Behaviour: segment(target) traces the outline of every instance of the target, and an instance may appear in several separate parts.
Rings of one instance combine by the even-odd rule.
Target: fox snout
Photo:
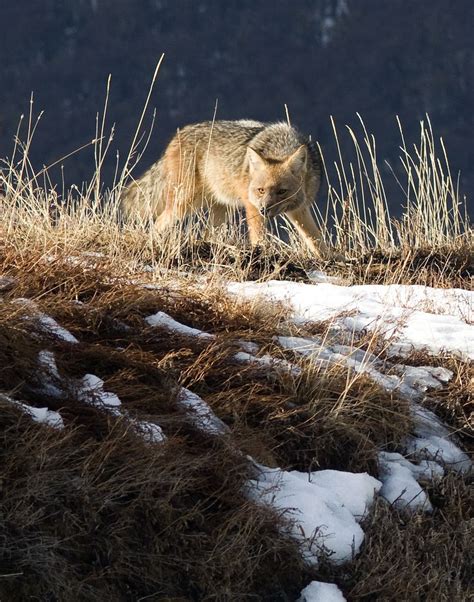
[[[272,218],[288,210],[293,203],[287,198],[282,198],[281,196],[269,194],[258,199],[254,199],[254,204],[263,218]]]
[[[281,213],[284,208],[281,203],[278,203],[278,201],[271,201],[267,203],[260,206],[259,211],[262,216],[266,218],[271,218],[276,216]]]
[[[268,199],[261,198],[259,199],[255,199],[253,204],[255,205],[259,212],[262,217],[267,218],[275,216],[279,213],[278,208],[277,202],[276,202],[270,198]]]

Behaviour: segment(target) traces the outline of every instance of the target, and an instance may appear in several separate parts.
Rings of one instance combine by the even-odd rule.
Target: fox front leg
[[[310,211],[309,207],[300,207],[285,214],[301,236],[311,251],[320,259],[321,259],[328,255],[328,249],[325,243],[320,230],[315,221]]]
[[[245,199],[244,203],[246,218],[250,241],[252,246],[256,246],[262,243],[265,235],[265,227],[264,218],[256,207],[246,199]]]

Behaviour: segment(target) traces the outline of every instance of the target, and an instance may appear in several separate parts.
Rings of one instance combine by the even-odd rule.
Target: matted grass
[[[352,564],[338,572],[328,566],[324,578],[341,583],[348,600],[369,602],[374,600],[386,602],[427,600],[463,602],[471,598],[472,590],[472,525],[474,518],[472,507],[473,487],[464,478],[450,474],[430,489],[430,497],[436,503],[433,515],[419,515],[411,516],[396,511],[379,500],[365,526],[367,539],[361,553]]]
[[[210,285],[175,274],[161,286],[133,283],[105,260],[91,269],[88,264],[47,256],[30,248],[12,265],[10,253],[3,256],[4,273],[10,274],[0,311],[0,389],[7,395],[35,406],[59,410],[67,426],[63,432],[35,424],[5,398],[1,398],[3,443],[1,505],[4,518],[0,592],[5,599],[98,600],[102,599],[137,600],[145,596],[157,599],[228,599],[295,600],[302,586],[312,578],[336,579],[350,600],[408,599],[436,591],[426,572],[435,571],[448,597],[468,591],[460,552],[467,552],[468,540],[460,524],[450,536],[445,508],[467,513],[466,481],[449,477],[432,491],[436,518],[403,517],[380,503],[368,521],[368,540],[356,562],[342,572],[323,564],[316,570],[304,566],[294,543],[281,534],[285,517],[254,505],[243,495],[243,486],[254,473],[246,454],[267,465],[306,471],[321,468],[377,472],[376,449],[396,449],[411,425],[408,403],[388,394],[362,375],[351,375],[344,367],[320,370],[305,359],[298,360],[299,375],[235,361],[238,338],[257,342],[265,353],[284,358],[272,337],[286,318],[285,307],[243,302],[227,297],[213,279]],[[64,385],[64,395],[58,399],[39,389],[42,379],[36,354],[44,348],[54,352],[63,383],[73,383],[91,371],[104,380],[106,390],[117,393],[130,417],[158,422],[168,439],[162,444],[146,445],[124,419],[116,418],[78,398],[75,385]],[[229,435],[217,438],[198,431],[175,402],[179,386],[186,386],[201,396],[230,428]],[[177,335],[146,325],[143,317],[160,310],[189,325],[216,334],[215,341]],[[77,344],[65,343],[37,329],[28,306],[14,300],[26,295],[35,300],[37,309],[55,318],[81,341]],[[447,396],[444,412],[461,413],[460,390],[466,391],[466,375],[460,368],[454,381],[437,399]],[[383,581],[382,556],[397,566]],[[359,344],[374,351],[378,347],[376,337]],[[442,558],[455,552],[441,573]],[[320,324],[321,335],[330,325]],[[411,364],[425,359],[412,357]]]

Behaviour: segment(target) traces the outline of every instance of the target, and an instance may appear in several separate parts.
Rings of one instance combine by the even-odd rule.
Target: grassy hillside
[[[442,478],[425,484],[434,508],[432,514],[411,514],[379,498],[363,523],[367,538],[359,555],[346,565],[335,565],[322,547],[318,566],[304,564],[297,542],[288,535],[290,516],[254,502],[246,493],[249,480],[257,478],[256,463],[304,472],[327,469],[378,474],[377,451],[401,451],[414,422],[407,399],[396,390],[390,392],[343,361],[322,365],[283,347],[276,336],[318,337],[326,343],[340,343],[335,319],[308,323],[291,322],[289,304],[242,298],[228,293],[228,281],[311,280],[321,270],[343,284],[404,283],[469,289],[472,285],[472,233],[463,215],[449,173],[431,153],[432,135],[424,129],[421,145],[413,157],[406,153],[408,209],[401,221],[393,222],[387,213],[375,158],[359,165],[360,172],[342,168],[340,187],[330,187],[325,236],[346,259],[315,263],[290,231],[288,244],[272,237],[264,248],[251,251],[240,230],[210,232],[204,239],[198,225],[159,237],[143,224],[120,224],[113,204],[104,204],[99,186],[72,192],[67,203],[40,188],[41,175],[31,173],[26,153],[2,172],[0,268],[0,395],[2,442],[0,596],[1,600],[296,600],[302,588],[313,579],[337,582],[348,600],[466,600],[469,593],[470,495],[468,475],[448,470]],[[473,364],[452,354],[433,357],[419,350],[398,359],[387,352],[391,342],[374,330],[351,334],[350,347],[378,357],[384,375],[396,374],[394,366],[444,366],[454,373],[444,388],[427,392],[422,401],[457,432],[461,445],[470,450]],[[183,406],[183,390],[189,390],[205,401],[219,421],[214,433]],[[146,319],[160,310],[183,324],[214,336],[202,336],[151,325]],[[39,421],[34,409],[47,408],[49,422]],[[249,350],[261,361],[236,356]],[[86,389],[92,373],[96,388]]]

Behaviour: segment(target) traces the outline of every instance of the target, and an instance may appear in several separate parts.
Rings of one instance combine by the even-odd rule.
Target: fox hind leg
[[[177,194],[175,198],[168,198],[165,208],[159,216],[155,219],[154,226],[155,231],[160,233],[170,228],[175,226],[176,223],[183,220],[188,212],[188,209],[185,202]]]
[[[186,217],[191,214],[197,213],[202,209],[203,203],[203,197],[201,189],[196,186],[195,187],[187,186],[181,184],[171,189],[169,186],[165,208],[155,221],[154,225],[157,232],[162,232],[178,225],[183,226]]]
[[[175,138],[169,145],[162,160],[162,182],[165,190],[164,194],[166,199],[164,210],[155,220],[155,231],[160,232],[178,225],[183,225],[186,216],[191,213],[195,213],[201,209],[203,204],[203,193],[200,180],[195,169],[195,156],[194,151],[188,154],[183,153],[179,140]]]
[[[228,210],[226,206],[218,202],[214,202],[209,205],[209,214],[208,223],[211,228],[219,228],[225,224],[227,224],[229,219]]]

